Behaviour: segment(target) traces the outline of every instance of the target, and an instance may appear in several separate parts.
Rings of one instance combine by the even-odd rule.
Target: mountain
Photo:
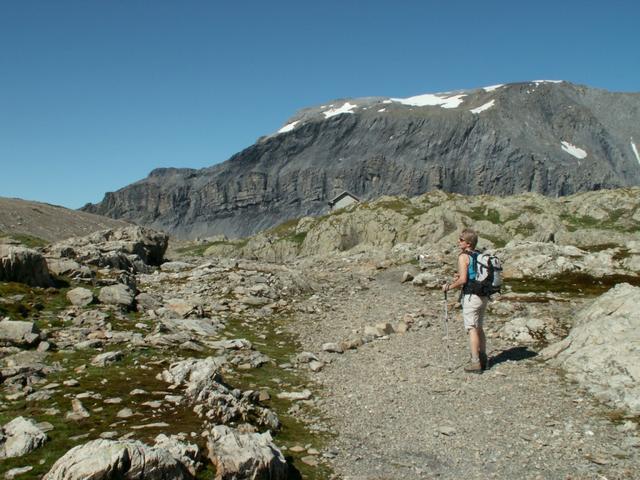
[[[222,233],[233,237],[249,235],[291,218],[324,213],[331,198],[345,190],[365,200],[388,194],[416,195],[435,189],[458,193],[505,195],[531,191],[550,196],[561,196],[583,191],[640,185],[640,152],[634,138],[640,140],[640,93],[615,93],[558,81],[533,81],[399,99],[380,97],[336,100],[326,105],[300,110],[280,131],[265,137],[223,163],[203,169],[156,169],[147,178],[114,192],[107,193],[101,203],[85,205],[84,210],[153,227],[187,239]]]
[[[0,197],[0,244],[2,237],[9,237],[32,244],[37,244],[53,242],[76,236],[83,236],[101,230],[128,226],[130,223],[85,212],[73,210],[59,206],[13,198]]]

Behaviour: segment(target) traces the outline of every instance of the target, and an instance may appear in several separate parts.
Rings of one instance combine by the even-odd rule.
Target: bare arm
[[[445,291],[462,287],[467,281],[467,276],[469,261],[469,256],[463,253],[459,255],[458,260],[458,273],[456,278],[453,283],[443,286],[443,291]]]

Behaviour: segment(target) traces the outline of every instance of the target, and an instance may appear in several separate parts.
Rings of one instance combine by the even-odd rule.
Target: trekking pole
[[[447,369],[450,373],[452,371],[451,364],[450,353],[449,342],[448,321],[449,317],[448,312],[448,306],[447,291],[444,291],[444,321],[443,319],[445,334],[445,341],[447,356]]]

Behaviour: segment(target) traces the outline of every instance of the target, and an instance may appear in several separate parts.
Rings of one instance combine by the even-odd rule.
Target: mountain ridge
[[[536,81],[501,85],[447,93],[419,95],[403,99],[376,97],[342,100],[300,110],[276,133],[265,136],[224,162],[198,170],[170,168],[154,169],[148,177],[107,195],[101,203],[86,205],[83,210],[146,225],[187,239],[222,233],[232,237],[249,235],[289,219],[325,212],[328,200],[345,189],[365,200],[388,194],[416,195],[436,189],[465,194],[511,194],[531,191],[552,196],[561,196],[583,191],[640,185],[640,160],[633,138],[640,138],[640,93],[614,93],[564,82]]]

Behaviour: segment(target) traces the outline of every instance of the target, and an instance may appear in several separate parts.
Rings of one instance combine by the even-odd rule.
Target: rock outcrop
[[[99,231],[84,237],[74,237],[49,246],[44,250],[47,261],[52,261],[60,270],[65,268],[71,272],[75,271],[81,276],[83,271],[81,264],[97,267],[108,267],[135,272],[150,272],[149,266],[157,266],[161,264],[168,244],[168,236],[163,233],[139,226],[131,226],[122,228]]]
[[[640,299],[640,288],[625,284],[619,284],[576,315],[576,325],[566,338],[542,351],[542,355],[564,370],[568,377],[576,381],[599,399],[617,408],[622,409],[635,416],[640,415],[640,339],[640,313],[638,306]]]
[[[136,480],[142,478],[152,480],[173,479],[177,480],[194,478],[185,465],[190,463],[192,459],[175,458],[175,449],[170,450],[160,447],[151,447],[138,441],[115,441],[98,439],[73,448],[57,461],[42,480],[82,480],[90,478],[109,480]]]
[[[32,286],[47,287],[52,285],[52,281],[45,260],[41,254],[37,251],[19,246],[5,245],[0,245],[0,281],[15,282],[24,283]]]
[[[207,439],[208,456],[216,468],[216,480],[251,479],[263,478],[273,480],[286,480],[288,472],[288,466],[280,450],[275,446],[269,433],[242,433],[234,429],[220,425],[212,429]]]
[[[482,89],[404,99],[370,98],[343,100],[299,112],[277,134],[261,138],[255,144],[221,164],[203,169],[155,169],[147,178],[105,196],[100,204],[84,206],[84,210],[153,227],[187,239],[221,233],[236,237],[250,235],[290,219],[326,212],[328,201],[346,189],[365,201],[384,195],[416,195],[436,189],[467,194],[512,194],[530,191],[552,196],[571,194],[575,192],[640,184],[640,161],[633,138],[640,138],[640,95],[608,92],[567,83],[529,82]]]

